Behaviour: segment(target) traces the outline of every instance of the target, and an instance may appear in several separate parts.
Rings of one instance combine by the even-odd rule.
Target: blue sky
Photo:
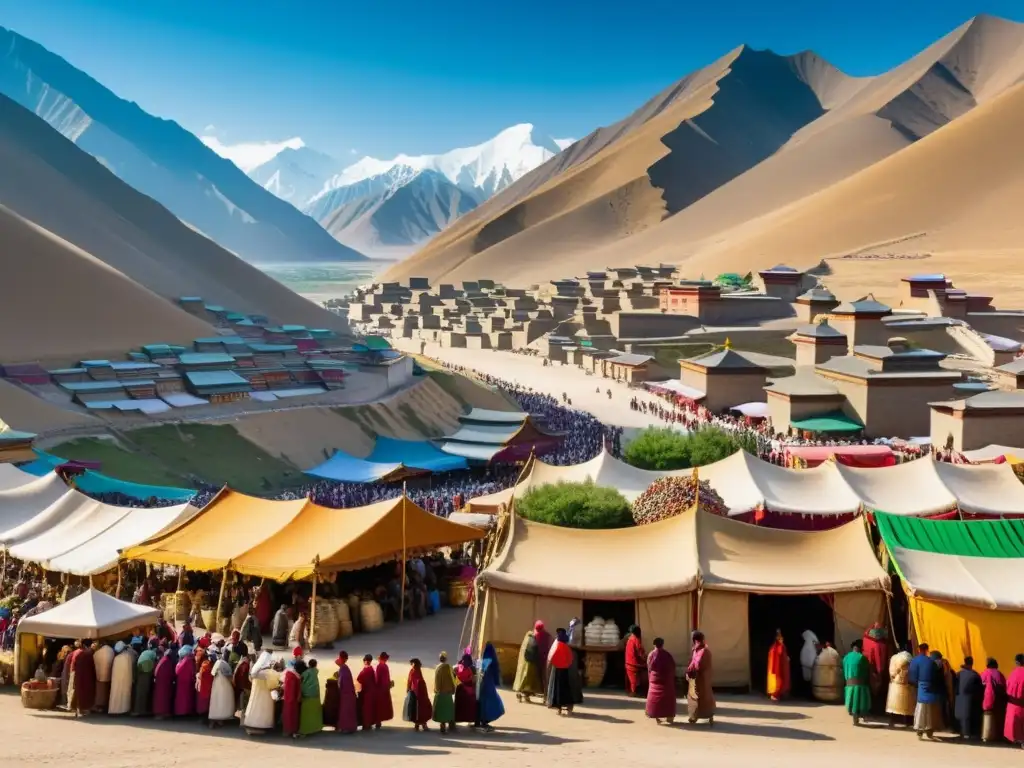
[[[468,2],[464,0],[204,0],[4,0],[0,23],[37,41],[152,113],[175,120],[198,134],[213,131],[222,143],[275,142],[295,137],[340,158],[430,153],[478,143],[513,123],[530,122],[554,137],[579,137],[628,113],[663,87],[742,43],[790,54],[810,47],[851,75],[879,73],[909,57],[973,15],[985,12],[1024,21],[1024,0],[738,0],[694,3],[685,0]]]

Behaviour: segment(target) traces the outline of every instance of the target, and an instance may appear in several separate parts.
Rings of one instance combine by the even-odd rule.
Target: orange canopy
[[[359,508],[331,509],[304,499],[293,501],[268,501],[225,489],[189,522],[164,535],[122,552],[124,558],[185,567],[194,570],[212,570],[230,567],[235,572],[282,581],[309,577],[317,570],[322,573],[361,568],[400,557],[403,549],[409,554],[483,538],[484,532],[436,517],[403,496]]]

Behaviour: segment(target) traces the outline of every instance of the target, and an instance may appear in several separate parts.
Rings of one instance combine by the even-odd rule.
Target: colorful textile
[[[544,664],[539,654],[539,648],[534,632],[530,631],[525,635],[520,647],[515,679],[513,685],[513,691],[518,694],[535,695],[543,693],[543,672]]]
[[[210,658],[204,655],[197,677],[196,688],[196,713],[201,716],[205,716],[209,713],[213,684],[213,663]]]
[[[647,672],[646,655],[640,638],[631,633],[627,638],[625,649],[626,690],[629,695],[639,695],[646,688],[647,682],[646,676]]]
[[[434,669],[433,721],[445,724],[455,722],[455,711],[454,696],[457,684],[454,672],[448,663],[442,662]]]
[[[1024,743],[1024,667],[1016,666],[1007,681],[1006,688],[1007,703],[1004,730],[1004,738],[1010,742],[1019,744]]]
[[[886,698],[886,712],[892,714],[903,716],[913,716],[917,703],[916,686],[909,683],[909,669],[914,657],[908,652],[904,651],[890,658],[889,667],[889,686]]]
[[[433,716],[433,707],[426,683],[420,669],[414,667],[409,670],[407,681],[407,694],[403,714],[403,720],[418,725],[425,725]]]
[[[378,724],[392,720],[394,716],[394,712],[391,691],[393,686],[387,661],[378,661],[375,671],[377,716],[376,720]]]
[[[688,705],[689,719],[694,720],[713,718],[715,712],[716,704],[712,686],[713,670],[713,660],[711,651],[704,643],[694,647],[691,656],[691,661],[687,669],[688,687]]]
[[[475,723],[477,718],[477,703],[474,667],[471,659],[467,653],[455,668],[455,674],[457,682],[457,687],[455,693],[455,723]]]
[[[157,663],[157,656],[156,651],[150,648],[143,651],[136,662],[136,671],[133,696],[132,714],[136,716],[147,716],[152,714],[152,694],[155,668]]]
[[[969,521],[945,520],[932,520],[875,512],[875,518],[880,535],[890,550],[895,547],[948,555],[1006,558],[1024,558],[1024,519],[973,520]]]
[[[480,723],[487,724],[498,720],[505,712],[503,703],[498,693],[501,683],[500,667],[495,649],[489,642],[485,647],[480,663],[477,685],[477,719]]]
[[[173,649],[166,652],[156,664],[154,674],[154,683],[152,703],[152,713],[159,718],[168,717],[173,714],[174,708],[177,653]]]
[[[924,654],[920,654],[912,660],[909,669],[909,682],[917,687],[917,700],[919,704],[930,704],[937,703],[941,704],[944,700],[945,693],[940,671],[931,658]]]
[[[302,695],[302,683],[300,674],[292,667],[287,667],[282,675],[283,695],[281,714],[282,732],[287,736],[294,736],[299,733]]]
[[[645,713],[647,717],[659,719],[670,719],[675,717],[677,710],[675,674],[675,662],[673,656],[663,648],[655,648],[649,655],[647,660],[648,678],[649,683],[646,701]]]
[[[188,717],[196,714],[196,688],[195,684],[196,678],[195,660],[192,653],[188,652],[186,647],[181,650],[182,655],[175,667],[175,676],[174,715],[178,717]]]
[[[79,648],[72,653],[70,658],[71,670],[68,693],[69,709],[82,713],[86,713],[92,710],[95,704],[96,686],[96,670],[92,651],[87,648]]]
[[[318,675],[318,671],[315,667],[311,667],[302,672],[301,679],[301,701],[299,727],[299,731],[303,736],[321,732],[324,724]]]
[[[767,693],[774,701],[785,697],[790,692],[791,684],[791,675],[789,654],[784,642],[777,640],[772,644],[768,654],[767,675]]]

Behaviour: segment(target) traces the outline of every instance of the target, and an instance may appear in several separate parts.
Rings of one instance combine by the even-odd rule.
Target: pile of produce
[[[650,485],[633,503],[632,511],[633,519],[637,525],[649,524],[670,518],[691,509],[698,500],[702,509],[713,514],[727,516],[727,508],[722,498],[710,485],[706,480],[695,481],[691,474],[684,477],[667,477],[659,479]]]
[[[621,634],[614,620],[610,619],[606,621],[600,617],[596,617],[584,627],[584,644],[589,647],[598,646],[604,646],[615,647],[619,645]]]

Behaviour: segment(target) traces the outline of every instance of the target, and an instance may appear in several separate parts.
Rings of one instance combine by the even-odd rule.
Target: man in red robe
[[[674,658],[664,647],[664,641],[660,637],[653,640],[654,647],[647,660],[649,680],[645,711],[646,717],[654,719],[659,725],[664,718],[670,725],[673,723],[677,712],[676,686],[675,681],[676,668]]]
[[[406,706],[403,715],[403,719],[414,724],[415,731],[428,730],[428,724],[433,714],[431,697],[422,673],[421,660],[413,658],[410,663],[410,669],[407,680],[407,687]]]
[[[790,660],[781,629],[778,629],[773,643],[768,653],[767,678],[767,693],[773,701],[779,701],[787,696],[791,687]]]
[[[301,676],[306,664],[299,658],[289,663],[282,676],[283,702],[281,717],[282,726],[284,735],[296,738],[299,733],[301,702]]]
[[[363,668],[359,673],[356,680],[359,689],[358,694],[358,707],[360,723],[364,730],[369,730],[378,725],[377,718],[378,714],[376,700],[376,676],[372,665],[373,659],[369,653],[363,657]]]
[[[196,712],[202,717],[208,717],[213,684],[212,663],[204,648],[197,648],[195,654],[197,663],[199,668],[196,683],[197,692],[196,701]]]
[[[358,703],[352,674],[347,664],[348,660],[348,655],[345,651],[341,651],[336,661],[339,668],[338,673],[338,707],[336,725],[336,731],[342,733],[354,733],[358,727]]]
[[[645,693],[647,685],[647,657],[642,644],[641,628],[634,623],[628,628],[625,649],[625,668],[627,693],[632,696],[637,697]]]
[[[388,665],[389,655],[383,651],[379,656],[375,671],[377,716],[375,727],[380,728],[383,723],[394,719],[393,703],[391,693],[393,686]]]
[[[80,645],[71,655],[70,659],[71,671],[69,682],[69,710],[74,711],[76,716],[88,714],[93,708],[95,704],[96,686],[96,670],[92,651],[87,645]]]
[[[891,653],[888,641],[888,631],[877,622],[866,631],[862,639],[863,645],[863,655],[867,659],[870,669],[869,685],[871,696],[872,707],[876,714],[880,714],[884,712],[889,677],[888,670]]]

